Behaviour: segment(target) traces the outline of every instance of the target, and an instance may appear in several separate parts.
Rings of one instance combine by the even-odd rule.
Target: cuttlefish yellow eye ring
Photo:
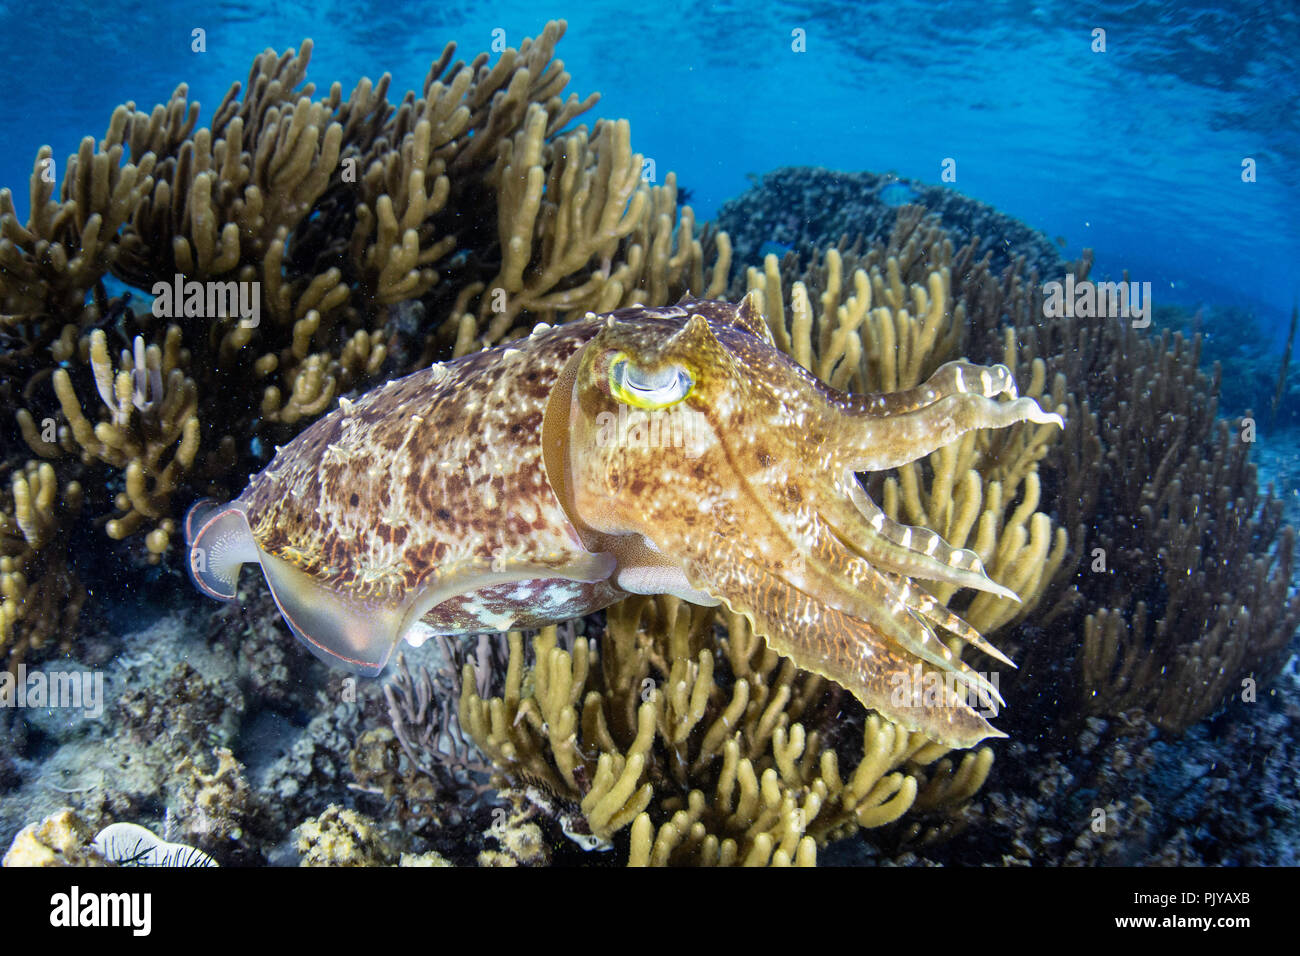
[[[690,394],[695,385],[690,372],[680,366],[669,365],[660,370],[649,373],[637,367],[625,353],[618,353],[611,362],[609,376],[610,391],[615,400],[640,409],[659,410],[678,404]]]

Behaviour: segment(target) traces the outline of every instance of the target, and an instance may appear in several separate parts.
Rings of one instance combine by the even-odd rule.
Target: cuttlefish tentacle
[[[942,624],[949,622],[949,614],[939,613],[933,597],[906,578],[873,566],[852,550],[820,515],[805,513],[795,520],[763,499],[763,485],[747,485],[756,498],[747,540],[766,541],[768,546],[757,549],[743,541],[734,546],[741,568],[760,568],[823,605],[833,607],[857,619],[880,636],[942,672],[960,675],[966,686],[1001,704],[1001,697],[988,680],[965,664],[934,632],[926,620]],[[712,544],[706,549],[700,549],[687,564],[687,576],[694,588],[727,602],[735,610],[739,599],[735,583],[716,572],[729,559]],[[769,608],[769,617],[779,616],[786,601],[774,598]],[[968,637],[974,630],[962,622],[951,631],[959,637]],[[975,645],[997,657],[1002,656],[978,636]],[[765,528],[763,517],[775,524]],[[895,713],[883,705],[887,717]]]
[[[1024,397],[1001,403],[983,391],[996,389],[994,396],[1007,389],[1000,376],[989,372],[987,387],[982,374],[972,376],[963,362],[942,367],[921,389],[927,389],[938,377],[943,379],[932,389],[937,397],[928,403],[895,413],[883,414],[870,406],[871,397],[837,396],[831,400],[851,424],[829,440],[832,454],[854,472],[888,470],[918,459],[976,429],[1006,427],[1024,421],[1065,426],[1061,415],[1044,412],[1033,398]]]
[[[982,366],[960,360],[946,363],[938,368],[927,381],[913,388],[895,392],[867,393],[848,396],[848,404],[856,410],[883,417],[901,414],[927,406],[944,397],[954,394],[973,393],[992,398],[1004,393],[1016,397],[1016,387],[1010,370],[1006,365]]]
[[[907,578],[918,578],[973,588],[1018,601],[1015,593],[988,578],[976,553],[950,547],[940,536],[924,528],[915,528],[892,521],[872,503],[851,474],[846,474],[841,484],[828,494],[817,494],[810,509],[795,512],[781,511],[763,500],[762,485],[750,484],[751,493],[757,489],[758,504],[790,538],[789,554],[808,554],[808,541],[828,533],[842,552],[832,548],[831,564],[843,564],[851,555],[855,560],[853,567],[873,590],[885,590],[891,608],[898,603],[899,592],[915,599],[906,602],[912,614],[941,627],[992,657],[1014,667],[1013,663],[965,622],[947,610],[919,587],[908,588]],[[894,636],[924,659],[925,639],[907,631]],[[866,571],[881,573],[891,586],[883,588]],[[809,531],[810,527],[825,523],[825,530]],[[878,625],[886,634],[891,629],[886,625]],[[843,574],[843,569],[835,567],[833,574]],[[930,662],[943,667],[939,659]]]
[[[991,657],[1013,668],[1018,668],[1013,661],[985,639],[974,627],[952,612],[926,591],[913,608],[914,613],[919,614],[932,624],[945,630]]]
[[[877,572],[891,581],[908,597],[907,606],[913,614],[951,633],[982,652],[1005,664],[1015,667],[1014,662],[986,640],[970,625],[952,612],[917,585],[910,585],[907,579],[912,576],[925,578],[924,574],[909,575],[906,571],[896,571],[886,562],[878,559],[875,552],[861,547],[840,537],[841,542],[850,550],[865,559]],[[1013,592],[1000,588],[1015,599],[1019,600]]]

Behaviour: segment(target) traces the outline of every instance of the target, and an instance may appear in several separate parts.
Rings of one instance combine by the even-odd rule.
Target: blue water
[[[359,76],[392,72],[396,91],[419,88],[431,59],[453,38],[467,57],[489,47],[494,29],[504,29],[510,45],[539,31],[547,17],[567,17],[570,31],[559,47],[579,95],[598,89],[605,96],[592,115],[629,118],[634,148],[655,159],[660,174],[675,169],[702,218],[749,185],[745,176],[789,163],[884,171],[936,183],[945,157],[957,160],[957,190],[986,201],[1065,241],[1067,254],[1095,247],[1098,273],[1153,282],[1155,303],[1205,303],[1246,306],[1277,339],[1300,287],[1295,268],[1300,259],[1300,78],[1293,59],[1300,48],[1300,7],[1293,0],[1217,3],[1108,2],[1079,5],[1068,0],[926,3],[719,2],[706,5],[471,3],[279,2],[272,6],[181,1],[160,8],[122,3],[0,4],[0,55],[7,94],[0,101],[0,185],[10,186],[24,215],[32,157],[48,142],[61,163],[84,135],[102,136],[113,107],[130,98],[146,111],[184,80],[208,117],[232,80],[245,80],[252,57],[269,45],[280,51],[310,36],[316,44],[309,75],[322,91],[337,78],[348,92]],[[190,52],[192,29],[207,30],[207,53]],[[1245,157],[1256,160],[1258,182],[1240,181]],[[806,31],[807,52],[791,52],[792,30]],[[1106,53],[1091,51],[1095,28],[1106,30]]]

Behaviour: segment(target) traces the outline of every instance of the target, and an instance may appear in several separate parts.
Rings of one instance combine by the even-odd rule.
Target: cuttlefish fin
[[[367,676],[375,676],[382,672],[394,648],[400,639],[404,610],[383,603],[363,601],[329,587],[286,561],[268,553],[259,551],[260,562],[275,601],[289,627],[314,655],[328,663],[340,664]]]
[[[372,676],[381,672],[400,637],[403,610],[383,603],[362,601],[332,589],[286,561],[262,550],[256,543],[243,506],[238,501],[225,504],[207,499],[192,506],[185,523],[190,552],[190,573],[196,585],[210,596],[227,601],[236,600],[239,571],[244,563],[257,563],[262,569],[280,612],[297,638],[320,659]]]

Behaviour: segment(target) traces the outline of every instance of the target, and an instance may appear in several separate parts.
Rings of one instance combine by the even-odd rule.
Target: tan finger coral
[[[553,323],[572,313],[601,312],[637,303],[662,306],[690,289],[718,295],[724,287],[729,267],[729,249],[724,236],[718,244],[715,261],[705,278],[703,245],[694,235],[694,215],[688,205],[677,216],[676,179],[671,173],[663,186],[648,186],[642,179],[643,157],[631,151],[628,123],[600,121],[590,138],[585,127],[547,144],[547,113],[534,104],[514,140],[504,143],[490,181],[499,192],[498,234],[503,254],[498,274],[474,292],[480,302],[476,317],[454,311],[457,355],[500,340],[511,329],[529,330],[538,320]]]
[[[31,214],[25,226],[19,224],[9,189],[0,190],[0,313],[43,314],[65,310],[80,311],[86,291],[104,275],[120,253],[116,240],[119,229],[136,211],[151,187],[155,157],[149,153],[124,163],[121,141],[125,117],[115,112],[106,138],[97,149],[93,137],[84,138],[77,154],[69,158],[58,201],[52,199],[57,172],[50,147],[39,149],[31,178]]]
[[[180,327],[171,325],[162,346],[145,344],[142,337],[136,336],[133,353],[122,352],[120,367],[115,371],[103,331],[95,330],[89,337],[89,359],[103,410],[102,420],[93,423],[85,416],[67,370],[56,370],[52,380],[65,417],[85,459],[95,459],[123,470],[125,487],[115,500],[121,514],[105,526],[110,538],[125,538],[147,522],[155,523],[145,540],[154,558],[166,551],[176,523],[171,519],[171,495],[193,463],[198,450],[197,385],[180,370]]]
[[[47,646],[67,648],[87,592],[67,562],[66,528],[82,507],[82,486],[74,481],[61,486],[51,463],[29,461],[24,468],[13,470],[0,513],[0,655],[13,663],[21,661],[30,651]]]
[[[592,836],[608,842],[627,829],[631,864],[782,865],[815,863],[817,846],[867,828],[894,823],[916,805],[929,812],[952,813],[981,786],[992,762],[988,748],[966,755],[957,770],[940,762],[947,749],[871,715],[853,729],[841,718],[839,690],[770,653],[738,617],[726,620],[729,636],[720,646],[714,636],[715,612],[665,598],[632,598],[608,610],[608,627],[598,645],[580,637],[564,650],[553,627],[543,631],[532,641],[533,665],[527,666],[522,635],[509,635],[509,662],[497,696],[482,698],[472,665],[463,674],[460,723],[495,765],[504,783],[536,787],[576,805]],[[844,734],[861,733],[861,756],[851,769],[842,772],[837,748]]]

